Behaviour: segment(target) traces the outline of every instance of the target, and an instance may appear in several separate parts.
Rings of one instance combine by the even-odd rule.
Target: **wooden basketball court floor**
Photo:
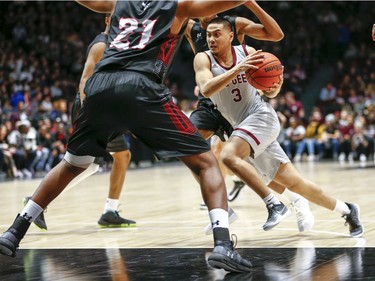
[[[202,201],[198,186],[187,168],[178,162],[158,163],[152,167],[129,170],[121,198],[121,215],[137,221],[137,227],[125,229],[102,229],[96,224],[103,209],[108,189],[109,173],[102,173],[92,176],[74,188],[65,192],[49,205],[45,215],[49,231],[41,231],[33,224],[21,244],[16,258],[0,256],[0,280],[178,280],[320,280],[375,280],[375,210],[374,206],[375,170],[374,162],[368,161],[365,166],[354,163],[321,162],[317,163],[299,163],[295,166],[305,177],[322,185],[326,192],[344,201],[357,203],[361,209],[361,219],[366,228],[363,238],[351,238],[342,218],[336,214],[313,204],[309,204],[315,217],[315,225],[312,231],[298,233],[294,213],[268,233],[262,230],[267,214],[264,204],[250,188],[243,189],[237,199],[229,205],[239,214],[238,220],[231,225],[231,233],[236,234],[238,239],[236,247],[241,255],[251,260],[253,264],[253,271],[248,274],[228,274],[224,271],[210,268],[205,261],[213,246],[212,235],[204,235],[204,227],[209,223],[207,212],[199,209],[199,205]],[[0,182],[1,205],[0,212],[0,232],[5,231],[22,207],[22,198],[33,193],[41,179]],[[230,179],[225,179],[229,190],[232,184]]]

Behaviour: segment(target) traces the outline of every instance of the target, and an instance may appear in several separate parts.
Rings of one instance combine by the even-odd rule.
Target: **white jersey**
[[[255,88],[249,84],[246,78],[245,72],[241,72],[224,89],[210,97],[210,98],[220,112],[234,128],[239,124],[247,117],[251,114],[257,112],[260,108],[265,106],[265,103],[260,96]],[[220,65],[210,51],[206,51],[207,56],[208,55],[211,62],[211,71],[214,77],[222,74],[226,72],[234,66],[242,61],[248,54],[245,45],[232,46],[233,60],[233,66],[228,68]]]
[[[263,101],[256,89],[247,82],[245,72],[241,72],[222,90],[210,97],[217,108],[233,127],[234,130],[231,136],[236,136],[241,138],[248,142],[252,149],[251,157],[256,158],[264,152],[276,139],[280,131],[280,124],[276,112],[269,103]],[[210,51],[206,52],[211,62],[211,71],[214,76],[221,75],[237,64],[241,62],[248,54],[244,46],[232,46],[233,58],[233,66],[228,68],[220,65],[213,56]]]

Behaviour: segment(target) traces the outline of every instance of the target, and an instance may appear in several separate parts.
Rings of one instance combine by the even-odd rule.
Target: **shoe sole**
[[[208,260],[208,264],[212,267],[218,269],[223,269],[230,272],[239,272],[237,273],[246,272],[250,272],[251,270],[251,268],[244,267],[237,264],[234,264],[230,262],[230,261],[225,258],[227,257],[223,255],[213,254],[215,256],[211,256]]]
[[[274,223],[274,224],[266,226],[265,228],[263,225],[263,230],[266,231],[268,231],[272,229],[276,226],[286,218],[290,216],[291,215],[291,211],[288,209],[286,213],[279,218],[279,220]]]
[[[230,224],[231,224],[238,219],[238,216],[234,211],[229,217],[228,219],[229,223]],[[213,233],[213,229],[210,223],[206,226],[205,230],[205,234],[208,235],[212,234]]]
[[[138,226],[135,224],[108,224],[105,225],[99,224],[99,227],[102,228],[133,228]]]
[[[15,253],[14,255],[13,252],[7,248],[1,245],[0,246],[0,253],[7,256],[11,257],[15,257]]]
[[[16,254],[10,249],[4,245],[1,245],[0,243],[0,253],[2,253],[4,255],[12,257],[15,257]]]

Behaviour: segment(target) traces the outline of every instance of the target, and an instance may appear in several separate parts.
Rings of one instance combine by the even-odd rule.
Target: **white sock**
[[[104,209],[103,214],[109,211],[117,211],[118,209],[119,203],[119,199],[115,199],[107,198]]]
[[[335,209],[333,211],[341,215],[346,215],[350,213],[351,212],[348,206],[343,202],[339,200],[337,200],[336,203]]]
[[[43,208],[42,208],[36,203],[30,199],[20,214],[20,215],[31,223],[32,222],[43,212]]]
[[[301,198],[302,196],[285,188],[284,192],[281,194],[284,196],[291,202],[295,202]]]
[[[217,227],[225,228],[229,228],[228,213],[226,210],[216,208],[209,211],[209,215],[213,229]]]
[[[270,205],[271,204],[277,205],[282,203],[275,197],[273,193],[270,193],[269,195],[264,198],[263,199],[264,203],[265,201],[266,206]]]

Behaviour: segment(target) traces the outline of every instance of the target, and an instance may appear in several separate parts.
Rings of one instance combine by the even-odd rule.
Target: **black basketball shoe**
[[[215,246],[212,253],[208,258],[208,263],[211,267],[219,269],[223,269],[230,272],[250,272],[252,268],[251,262],[241,257],[238,252],[234,248],[232,241],[223,241],[217,240],[215,242]]]
[[[4,232],[0,238],[0,253],[4,255],[14,257],[16,256],[16,252],[20,242],[24,236],[28,229],[31,223],[26,219],[22,217],[18,214],[15,220],[12,225],[8,230]]]
[[[349,214],[341,216],[346,219],[345,225],[349,225],[350,235],[353,237],[357,238],[362,236],[364,232],[364,226],[361,224],[360,219],[360,209],[358,205],[354,204],[346,203],[349,208],[351,211]]]
[[[136,227],[136,223],[135,221],[123,218],[119,215],[118,211],[108,211],[101,216],[98,222],[99,226],[103,228],[119,228]]]

